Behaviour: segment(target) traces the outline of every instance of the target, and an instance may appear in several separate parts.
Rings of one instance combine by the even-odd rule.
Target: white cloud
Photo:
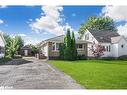
[[[61,15],[61,13],[63,9],[63,7],[57,6],[43,6],[42,9],[43,12],[41,14],[43,15],[41,17],[36,19],[36,21],[30,24],[30,26],[32,29],[33,30],[38,33],[44,31],[48,32],[52,34],[59,35],[63,34],[64,33],[63,29],[64,30],[62,25],[61,24],[62,20]]]
[[[107,6],[103,8],[102,11],[101,15],[106,16],[108,16],[112,18],[113,20],[118,21],[127,21],[127,6]]]
[[[4,22],[4,21],[0,19],[0,24],[3,24]]]
[[[121,25],[117,27],[118,31],[119,34],[122,35],[126,36],[127,38],[127,22],[125,25]]]
[[[0,8],[7,8],[7,5],[0,5]]]
[[[28,36],[25,34],[18,34],[18,36],[24,37]]]

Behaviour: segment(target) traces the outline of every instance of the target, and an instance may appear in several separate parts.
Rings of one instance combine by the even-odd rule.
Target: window
[[[123,46],[125,45],[121,45],[121,48],[125,47]]]
[[[89,34],[86,34],[85,36],[85,40],[89,40]]]
[[[77,49],[82,49],[83,47],[83,45],[81,44],[77,44]]]
[[[56,50],[59,50],[59,43],[56,43]]]
[[[1,51],[2,47],[0,45],[0,55],[2,52]]]
[[[3,53],[4,53],[4,47],[1,47],[0,45],[0,54]]]
[[[59,43],[53,43],[52,46],[52,50],[59,50]]]
[[[111,50],[111,48],[109,44],[109,53]]]
[[[52,50],[55,50],[55,43],[53,43],[52,46]]]

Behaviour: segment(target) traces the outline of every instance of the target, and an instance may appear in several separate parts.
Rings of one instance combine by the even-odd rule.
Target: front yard
[[[120,61],[116,60],[112,61],[96,60],[88,60],[72,61],[62,61],[50,60],[49,63],[53,65],[62,71],[69,75],[74,79],[80,84],[84,86],[85,88],[90,89],[127,89],[127,61]]]

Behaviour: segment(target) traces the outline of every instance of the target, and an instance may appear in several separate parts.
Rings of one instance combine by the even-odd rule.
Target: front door
[[[24,50],[24,55],[27,56],[28,56],[28,50]]]

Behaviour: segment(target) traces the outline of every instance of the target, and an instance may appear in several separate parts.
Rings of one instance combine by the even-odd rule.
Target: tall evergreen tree
[[[72,51],[71,46],[72,48],[71,44],[71,40],[70,29],[67,29],[67,33],[64,39],[65,48],[64,51],[64,59],[67,60],[72,60],[72,55],[71,52],[72,54],[71,49]]]
[[[60,59],[64,59],[64,46],[65,48],[64,44],[60,43],[62,44],[59,44],[59,49],[60,53],[59,51],[60,55]]]
[[[72,32],[71,47],[73,48],[71,48],[72,54],[71,52],[72,56],[72,60],[76,60],[77,58],[77,53],[76,44],[74,32]]]

